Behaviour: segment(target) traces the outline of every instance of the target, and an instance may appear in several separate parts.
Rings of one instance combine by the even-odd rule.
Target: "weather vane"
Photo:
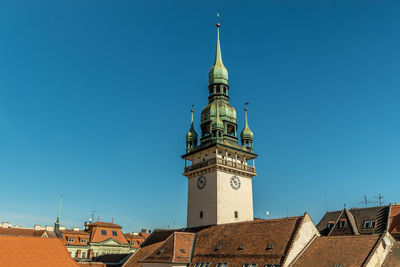
[[[217,11],[217,27],[221,26],[220,25],[220,18],[219,20],[220,15]]]
[[[250,102],[245,102],[245,110],[247,110],[247,106],[249,103]]]

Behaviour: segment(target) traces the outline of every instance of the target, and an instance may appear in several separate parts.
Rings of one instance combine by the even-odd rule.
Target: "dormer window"
[[[68,238],[68,242],[71,243],[75,242],[74,241],[74,238]]]
[[[376,224],[376,220],[366,220],[365,222],[364,220],[363,227],[365,229],[371,229],[375,228]]]
[[[341,220],[339,223],[339,228],[341,229],[345,229],[346,227],[346,220]]]
[[[102,235],[107,235],[107,231],[105,230],[101,230]]]
[[[331,230],[333,227],[335,223],[336,222],[328,222],[327,227],[328,230]]]
[[[112,235],[115,236],[117,236],[117,232],[116,231],[112,231]]]

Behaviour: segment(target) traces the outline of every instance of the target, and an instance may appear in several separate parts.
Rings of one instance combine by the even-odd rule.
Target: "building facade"
[[[60,238],[62,239],[70,254],[74,258],[79,261],[93,258],[108,254],[129,254],[136,251],[147,235],[146,233],[138,234],[123,234],[121,230],[122,226],[113,223],[103,222],[95,222],[93,223],[86,223],[84,230],[81,230],[77,227],[70,229],[66,229],[63,227],[59,227],[58,233]]]

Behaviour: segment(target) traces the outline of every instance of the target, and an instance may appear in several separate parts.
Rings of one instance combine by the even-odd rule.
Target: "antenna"
[[[97,210],[93,210],[91,211],[91,215],[92,223],[94,221],[94,217],[96,212],[97,212]]]
[[[327,194],[325,191],[325,208],[326,212],[328,212],[328,208],[327,199]]]
[[[386,201],[383,200],[384,196],[382,196],[379,192],[378,196],[374,197],[378,199],[379,206],[383,206],[381,205]]]
[[[358,203],[361,204],[365,204],[366,209],[367,208],[369,204],[375,203],[373,201],[369,201],[366,196],[365,194],[364,196],[364,200]]]

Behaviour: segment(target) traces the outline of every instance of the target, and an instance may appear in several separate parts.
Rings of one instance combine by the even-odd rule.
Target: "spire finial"
[[[193,127],[193,118],[194,108],[194,104],[192,104],[191,113],[191,124]]]
[[[249,103],[250,102],[245,102],[245,109],[244,107],[245,113],[245,126],[249,127],[248,126],[247,111],[247,106]]]
[[[220,39],[219,30],[220,26],[219,19],[219,13],[217,13],[217,21],[216,25],[217,29],[217,39],[214,63],[209,72],[209,85],[216,84],[224,84],[228,85],[228,72],[224,65],[222,61],[222,57],[220,43]]]

